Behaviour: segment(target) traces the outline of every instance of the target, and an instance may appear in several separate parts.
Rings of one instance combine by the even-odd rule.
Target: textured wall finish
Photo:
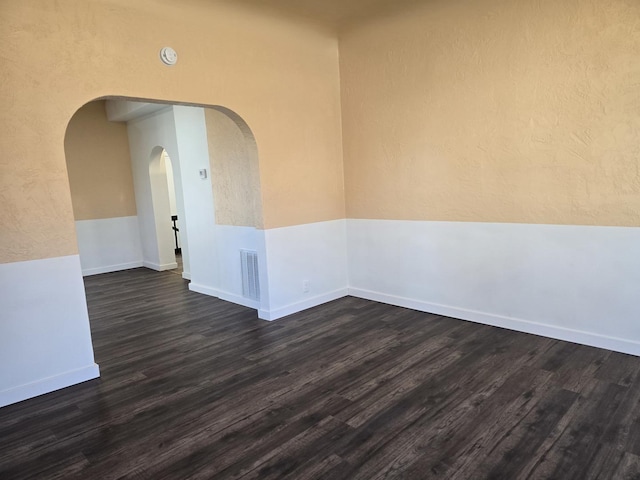
[[[640,226],[640,34],[640,2],[625,0],[569,0],[555,1],[455,0],[437,1],[356,28],[343,34],[340,45],[343,104],[344,144],[348,216],[354,218],[475,221]]]
[[[254,138],[248,126],[232,112],[225,113],[208,107],[205,112],[211,169],[210,176],[213,188],[216,217],[216,223],[222,225],[262,227],[262,205],[258,153]]]
[[[136,216],[136,207],[126,124],[107,121],[104,101],[97,101],[88,104],[78,110],[69,123],[65,138],[65,150],[75,221]]]
[[[228,107],[242,116],[252,128],[259,150],[265,228],[344,218],[340,93],[337,39],[329,32],[233,5],[201,0],[161,2],[150,0],[106,0],[98,2],[31,0],[5,0],[0,3],[0,37],[5,48],[0,71],[0,94],[4,100],[0,115],[0,200],[6,211],[0,243],[0,263],[73,254],[77,251],[63,143],[66,125],[78,108],[93,99],[111,95]],[[158,57],[159,48],[170,44],[179,54],[179,63],[173,67],[163,66]]]

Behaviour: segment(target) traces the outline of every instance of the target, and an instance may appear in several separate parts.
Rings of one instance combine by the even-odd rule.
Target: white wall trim
[[[415,310],[472,322],[541,336],[595,347],[640,356],[640,343],[618,338],[536,322],[467,309],[433,303],[356,288],[349,288],[347,293],[351,296]]]
[[[189,290],[194,292],[203,294],[218,298],[222,300],[226,301],[257,310],[259,307],[259,302],[254,301],[232,293],[223,291],[199,284],[194,284],[193,282],[189,284]]]
[[[222,300],[241,305],[253,309],[258,310],[260,306],[259,302],[249,299],[243,297],[232,293],[223,291],[218,291],[218,297]]]
[[[198,293],[214,297],[219,298],[219,294],[218,290],[204,285],[198,284],[191,282],[188,286],[189,290]]]
[[[339,299],[348,295],[348,288],[342,288],[337,290],[336,290],[312,297],[308,299],[271,310],[260,309],[258,312],[258,317],[263,320],[272,321],[325,303]]]
[[[90,276],[99,274],[108,273],[125,270],[142,267],[144,262],[138,261],[136,262],[132,262],[120,264],[104,266],[104,267],[93,268],[83,269],[82,272],[83,276]]]
[[[183,271],[182,276],[183,279],[191,281],[191,277],[190,273],[186,272]]]
[[[158,271],[163,271],[170,270],[174,269],[178,267],[178,264],[176,262],[172,263],[165,264],[159,265],[155,263],[147,261],[143,261],[142,267],[143,266],[150,269],[152,269]]]
[[[0,391],[0,408],[9,405],[38,396],[71,386],[80,383],[100,377],[99,366],[95,363],[85,367],[15,387],[6,390]]]

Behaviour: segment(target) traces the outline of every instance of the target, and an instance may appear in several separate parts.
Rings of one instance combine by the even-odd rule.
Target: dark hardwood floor
[[[252,310],[188,291],[179,275],[138,269],[85,279],[96,355],[103,378],[0,409],[0,479],[264,479],[427,479],[615,479],[640,478],[640,358],[412,311],[348,297],[272,323],[258,320]]]

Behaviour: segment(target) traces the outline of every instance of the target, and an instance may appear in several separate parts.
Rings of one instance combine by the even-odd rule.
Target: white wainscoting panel
[[[368,220],[347,220],[350,295],[434,313],[633,354],[640,356],[640,228],[481,223]]]
[[[240,251],[243,249],[259,251],[259,261],[264,262],[264,232],[251,227],[216,225],[213,234],[214,240],[210,246],[212,251],[215,273],[210,275],[202,275],[197,279],[192,278],[189,287],[191,291],[217,297],[230,302],[257,309],[261,308],[262,303],[251,299],[244,298],[242,290],[241,263]],[[261,289],[266,281],[266,275],[261,280]],[[266,264],[262,264],[260,270],[262,276],[262,269],[266,270]]]
[[[0,407],[55,390],[98,377],[99,371],[94,359],[79,255],[4,264],[0,264],[0,298],[2,305],[2,318],[0,322]]]
[[[143,265],[142,251],[139,226],[137,216],[103,219],[76,221],[76,230],[83,276],[105,273],[139,267]]]
[[[269,298],[269,308],[260,310],[259,315],[262,319],[273,320],[347,295],[346,220],[336,220],[265,230],[265,237]]]

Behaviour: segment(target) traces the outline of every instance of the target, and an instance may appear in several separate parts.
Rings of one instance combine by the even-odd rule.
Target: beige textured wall
[[[362,218],[639,226],[640,218],[640,2],[628,0],[436,0],[343,33],[340,44],[342,83],[346,196],[348,217]]]
[[[225,112],[207,107],[205,115],[211,170],[211,179],[214,197],[216,220],[217,224],[225,225],[262,227],[262,203],[260,185],[260,177],[257,146],[249,127],[230,112]]]
[[[74,216],[75,220],[103,219],[136,215],[136,205],[126,123],[108,122],[106,114],[104,101],[96,101],[88,104],[79,109],[69,122],[64,143]]]
[[[63,144],[67,123],[78,108],[93,99],[111,95],[228,107],[242,116],[253,130],[258,143],[265,229],[344,217],[340,92],[337,39],[328,31],[235,6],[203,0],[160,2],[153,0],[104,0],[88,2],[77,0],[3,0],[0,4],[0,39],[4,48],[0,76],[0,93],[4,105],[0,112],[0,199],[5,211],[0,239],[0,263],[65,255],[77,253],[73,215]],[[166,68],[158,59],[158,50],[168,44],[179,52],[179,64]]]

